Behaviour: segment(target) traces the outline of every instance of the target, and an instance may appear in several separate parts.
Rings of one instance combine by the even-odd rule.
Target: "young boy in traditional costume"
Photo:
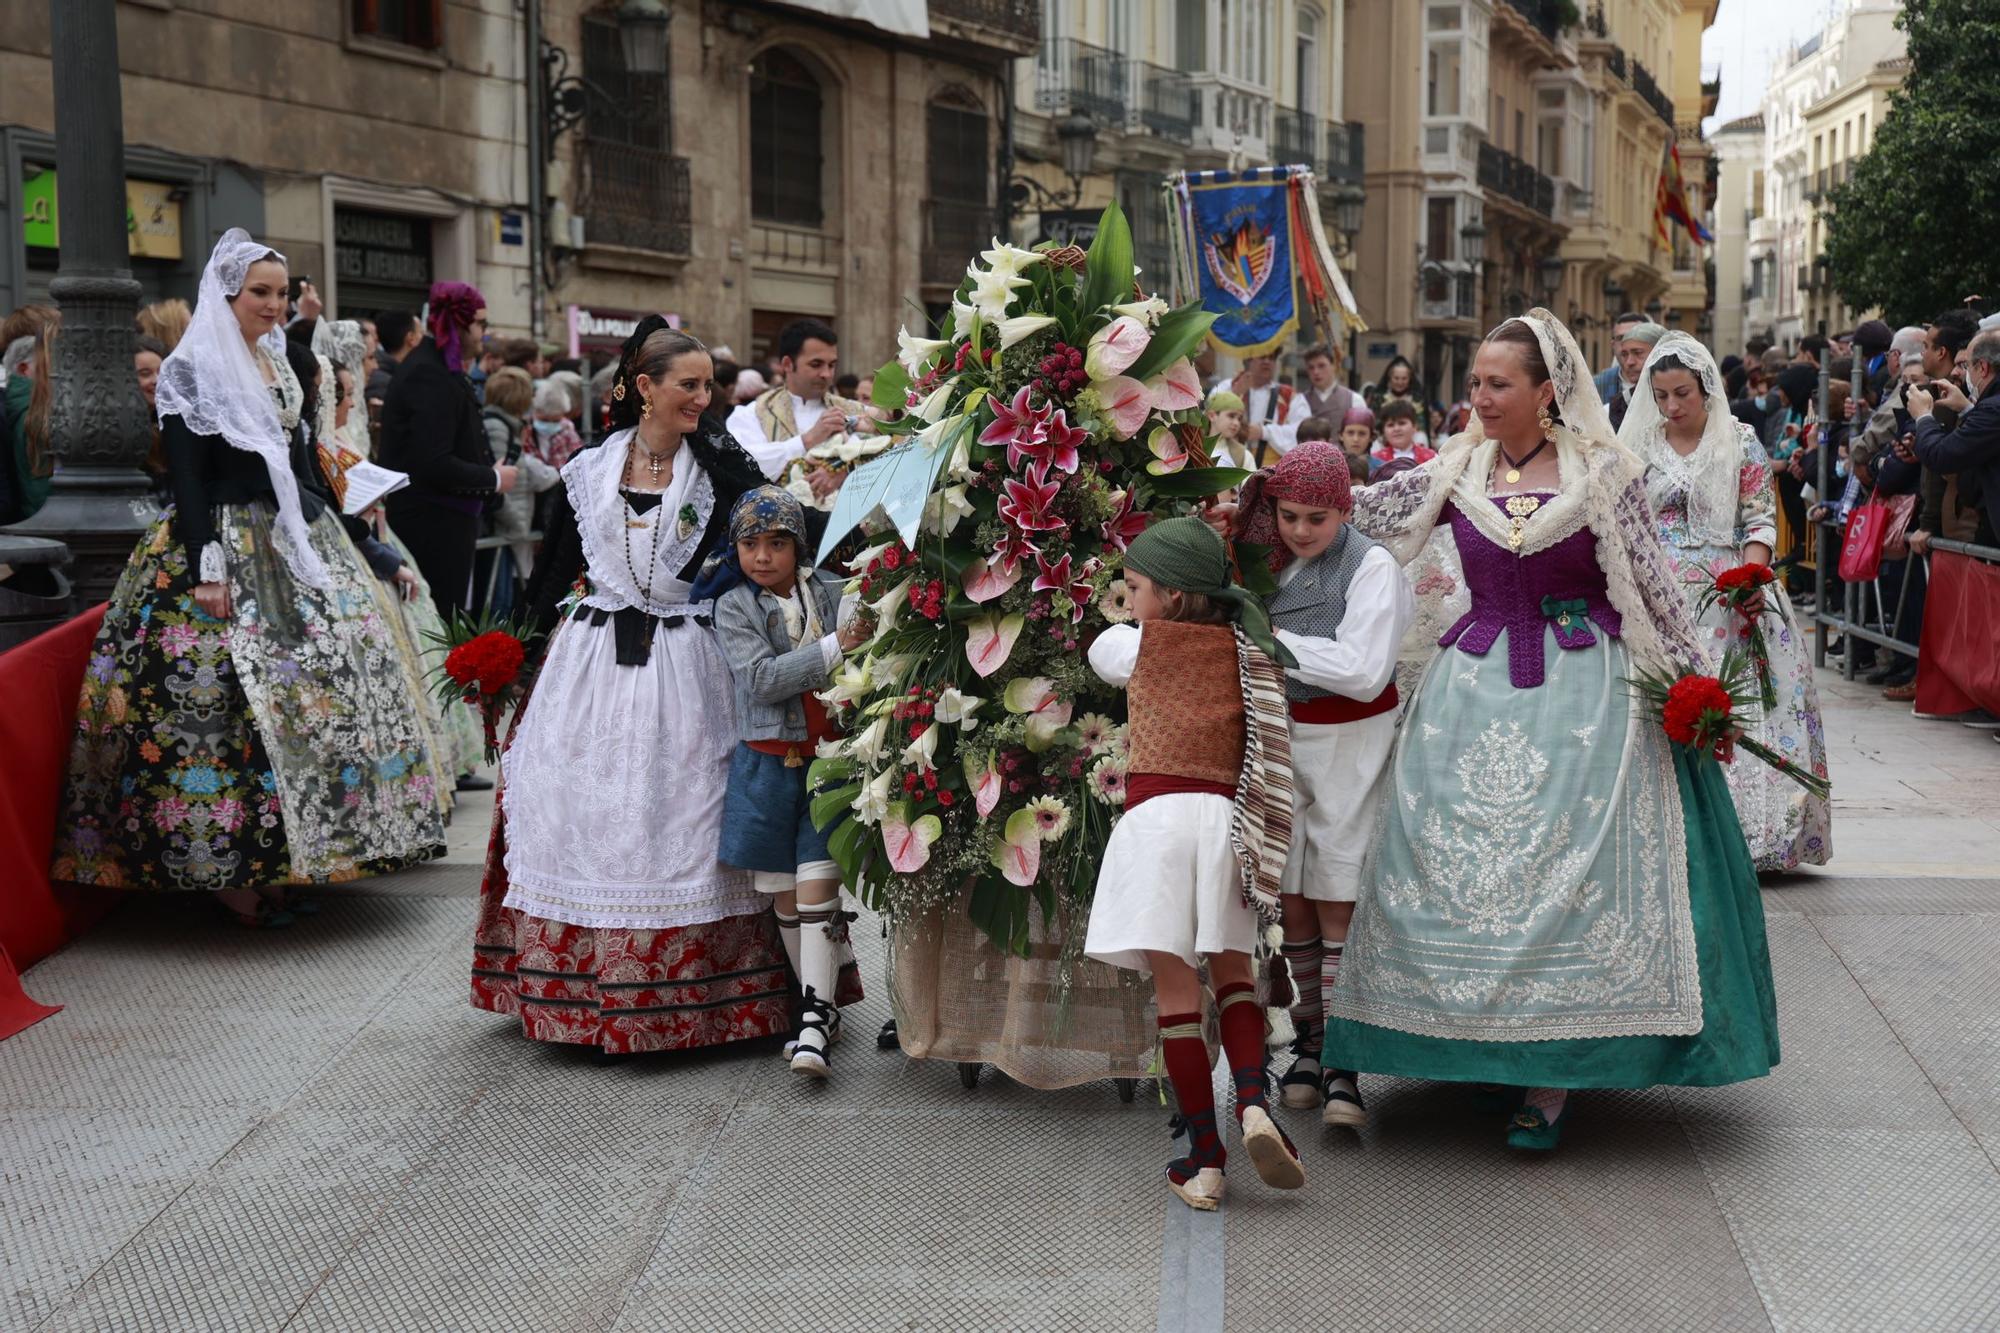
[[[1372,409],[1357,401],[1348,410],[1341,425],[1339,440],[1342,450],[1348,461],[1351,481],[1355,484],[1366,484],[1372,470],[1371,450],[1374,442],[1375,415]]]
[[[823,835],[810,818],[806,774],[817,743],[833,734],[815,691],[824,688],[843,651],[859,645],[867,631],[857,619],[837,628],[842,582],[801,564],[807,529],[802,502],[777,486],[766,485],[745,493],[732,512],[730,531],[734,563],[743,579],[717,596],[715,614],[718,641],[732,673],[739,738],[726,790],[719,860],[753,872],[756,888],[772,896],[782,941],[800,981],[804,1001],[799,1033],[785,1051],[794,1071],[817,1079],[829,1076],[828,1048],[838,1031],[837,996],[845,950],[839,875]]]
[[[1322,1120],[1329,1126],[1361,1126],[1367,1114],[1352,1071],[1320,1067],[1326,1000],[1333,992],[1398,722],[1399,701],[1393,678],[1400,644],[1415,614],[1414,593],[1391,553],[1347,524],[1353,505],[1347,458],[1331,443],[1304,443],[1244,483],[1234,526],[1245,560],[1266,551],[1280,588],[1265,604],[1278,638],[1297,661],[1286,673],[1295,775],[1292,835],[1283,888],[1284,956],[1293,985],[1294,1063],[1279,1085],[1285,1106],[1306,1109],[1323,1105]]]
[[[1291,816],[1289,744],[1282,667],[1290,655],[1273,640],[1258,599],[1231,582],[1224,540],[1198,518],[1158,521],[1133,541],[1124,566],[1135,624],[1111,626],[1089,647],[1089,663],[1104,681],[1128,689],[1130,753],[1126,805],[1105,849],[1085,944],[1088,956],[1154,976],[1163,1058],[1192,1147],[1166,1169],[1170,1189],[1193,1208],[1213,1211],[1223,1196],[1226,1153],[1217,1126],[1212,1084],[1213,1063],[1201,1026],[1203,964],[1214,992],[1223,1046],[1235,1081],[1235,1109],[1243,1143],[1263,1181],[1279,1189],[1300,1188],[1305,1177],[1295,1149],[1268,1112],[1264,1014],[1256,999],[1251,960],[1262,918],[1274,921]]]

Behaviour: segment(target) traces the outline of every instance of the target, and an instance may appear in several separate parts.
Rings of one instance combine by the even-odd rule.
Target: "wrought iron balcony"
[[[994,207],[980,200],[932,199],[925,202],[925,231],[921,257],[921,281],[928,285],[956,286],[964,277],[966,266],[988,243],[997,225]]]
[[[689,159],[657,149],[603,140],[583,140],[584,178],[581,205],[588,238],[593,242],[686,257],[691,254],[692,200]]]
[[[958,35],[1019,55],[1032,55],[1039,43],[1041,10],[1039,0],[929,0],[928,9],[933,26],[964,29]]]
[[[1553,42],[1559,39],[1562,29],[1558,5],[1547,0],[1506,0],[1507,4],[1522,15],[1528,22]]]
[[[1642,63],[1635,59],[1632,62],[1632,81],[1634,88],[1664,122],[1671,128],[1675,122],[1673,101],[1661,91],[1650,73]]]
[[[1628,77],[1627,62],[1625,54],[1622,48],[1614,46],[1606,57],[1607,67],[1618,80],[1625,81]]]
[[[1186,74],[1143,61],[1131,61],[1126,85],[1136,92],[1136,122],[1144,131],[1185,145],[1191,143],[1195,126],[1200,117],[1201,101],[1199,92]]]
[[[1037,62],[1036,108],[1046,112],[1072,112],[1088,116],[1102,125],[1122,125],[1127,104],[1127,60],[1118,53],[1070,38],[1043,40]]]
[[[1477,179],[1481,186],[1518,202],[1546,216],[1553,216],[1556,193],[1554,181],[1532,165],[1489,143],[1481,143],[1478,156]]]
[[[1325,122],[1321,173],[1325,179],[1362,184],[1365,172],[1365,126],[1359,122],[1330,121]]]
[[[1277,107],[1274,113],[1274,130],[1271,148],[1274,162],[1279,165],[1302,164],[1317,168],[1319,120],[1309,114],[1293,108]]]

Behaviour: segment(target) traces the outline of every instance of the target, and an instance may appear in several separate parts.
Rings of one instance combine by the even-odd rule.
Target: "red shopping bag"
[[[1887,505],[1881,500],[1872,499],[1854,510],[1847,523],[1837,568],[1840,579],[1847,583],[1872,582],[1879,574],[1888,515]]]

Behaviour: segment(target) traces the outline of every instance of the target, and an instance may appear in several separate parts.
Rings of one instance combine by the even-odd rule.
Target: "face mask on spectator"
[[[552,421],[536,419],[532,424],[537,434],[546,437],[551,437],[558,433],[563,425],[562,421]]]

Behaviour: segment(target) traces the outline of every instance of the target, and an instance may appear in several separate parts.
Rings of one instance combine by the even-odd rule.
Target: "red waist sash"
[[[1145,773],[1129,773],[1126,779],[1126,798],[1124,808],[1128,813],[1146,800],[1169,794],[1213,794],[1234,800],[1237,789],[1232,785],[1169,774]]]
[[[1296,722],[1315,725],[1329,725],[1356,721],[1393,711],[1400,701],[1394,680],[1372,701],[1361,701],[1338,695],[1329,694],[1302,701],[1292,701],[1289,706],[1290,717]]]

